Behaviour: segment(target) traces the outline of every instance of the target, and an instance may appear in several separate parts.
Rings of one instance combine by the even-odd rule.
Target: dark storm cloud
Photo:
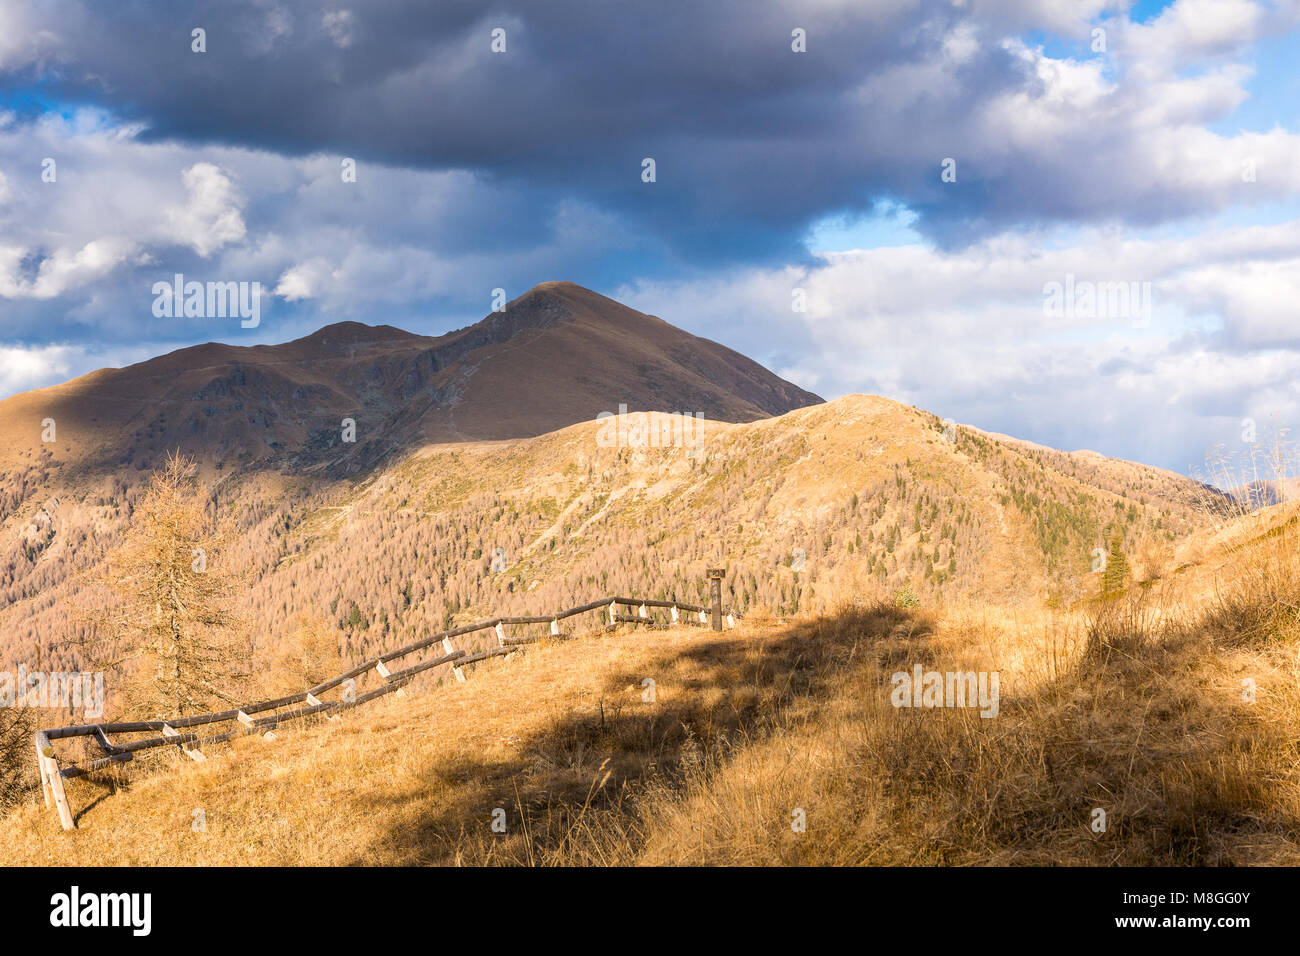
[[[1300,354],[1284,303],[1296,299],[1300,232],[1278,218],[1299,199],[1292,171],[1300,137],[1280,124],[1226,133],[1249,88],[1252,45],[1293,26],[1300,4],[1275,24],[1245,0],[1182,0],[1140,26],[1122,16],[1123,0],[950,0],[665,4],[518,2],[496,4],[376,2],[351,7],[293,2],[50,4],[39,0],[0,0],[0,395],[200,341],[280,342],[345,317],[436,334],[482,318],[497,287],[513,297],[539,281],[568,278],[742,351],[823,395],[870,389],[961,419],[1064,447],[1087,446],[1178,466],[1217,429],[1294,410]],[[1046,317],[1043,288],[1070,275],[1100,282],[1152,281],[1156,312],[1150,329]],[[152,285],[179,272],[191,279],[258,282],[266,295],[261,324],[154,315]],[[814,255],[799,241],[826,213],[895,209],[900,226],[836,216],[844,228],[818,228]],[[1179,231],[1139,239],[1121,227],[1179,220]],[[1096,23],[1110,30],[1105,54],[1087,48]],[[207,53],[189,52],[192,28],[207,30]],[[58,157],[58,184],[40,178],[44,157]],[[1225,231],[1203,216],[1238,215],[1242,227]],[[641,159],[656,159],[658,182],[641,183]],[[807,30],[808,53],[789,50],[794,27]],[[342,156],[360,161],[355,183],[340,176]],[[507,53],[489,51],[495,27],[507,30]],[[807,292],[808,314],[791,310],[794,288]],[[940,181],[943,159],[956,160],[957,182]]]
[[[673,5],[596,2],[481,3],[386,0],[337,8],[315,2],[245,2],[129,3],[77,7],[53,26],[58,39],[50,54],[9,75],[11,84],[32,84],[61,99],[92,102],[146,126],[143,138],[254,147],[291,155],[329,152],[373,162],[427,169],[468,169],[513,185],[562,189],[616,211],[640,228],[667,236],[681,254],[746,258],[796,255],[800,230],[828,210],[869,208],[873,198],[895,194],[926,209],[924,227],[941,232],[944,220],[977,221],[986,198],[974,189],[956,206],[939,190],[939,162],[959,147],[974,101],[1024,83],[1019,67],[990,33],[959,63],[945,61],[944,45],[961,22],[949,3],[795,5],[743,2]],[[935,65],[904,105],[863,84],[886,71]],[[652,187],[640,182],[641,160],[655,158],[658,180]],[[206,29],[207,53],[190,52],[190,30]],[[507,53],[489,51],[491,30],[506,29]],[[791,30],[806,29],[808,53],[791,52]]]

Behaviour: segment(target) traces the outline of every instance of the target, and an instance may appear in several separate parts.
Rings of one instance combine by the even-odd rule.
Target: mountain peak
[[[537,319],[553,321],[562,317],[599,317],[608,320],[623,310],[632,311],[621,303],[569,281],[549,281],[535,285],[508,304],[504,313],[494,313],[487,318],[492,319],[513,313],[521,324],[534,324]]]
[[[821,402],[820,398],[784,380],[742,355],[567,280],[543,282],[473,325],[438,336],[422,336],[388,325],[343,320],[284,344],[247,347],[213,343],[184,349],[103,375],[85,377],[49,398],[18,395],[0,404],[0,422],[12,421],[13,429],[0,429],[0,461],[41,451],[39,422],[48,416],[57,419],[61,443],[82,461],[145,470],[177,447],[217,465],[230,459],[287,469],[328,466],[349,474],[370,468],[389,455],[431,442],[515,439],[536,436],[619,410],[681,412],[727,422],[753,421]],[[357,441],[344,444],[338,439],[341,420],[356,423]]]
[[[309,343],[323,348],[381,344],[411,344],[419,341],[422,337],[390,325],[379,325],[373,326],[355,321],[340,321],[323,327],[312,333],[295,341],[297,343]]]

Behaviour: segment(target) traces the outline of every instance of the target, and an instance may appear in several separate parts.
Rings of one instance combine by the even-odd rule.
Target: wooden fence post
[[[49,778],[53,800],[58,812],[61,824],[64,830],[70,830],[76,827],[64,789],[57,758],[51,757],[46,757],[46,771]]]
[[[452,662],[452,669],[456,679],[459,682],[465,682],[466,679],[461,668],[457,667],[454,661]],[[450,638],[444,638],[442,643],[445,651],[448,655],[454,652]]]
[[[305,703],[311,707],[316,707],[321,706],[322,702],[312,694],[308,692],[305,699]],[[339,719],[338,715],[326,713],[327,720],[336,721]]]
[[[721,604],[721,583],[725,575],[725,568],[708,568],[705,573],[710,584],[711,594],[711,602],[712,630],[717,631],[723,630]]]
[[[186,743],[182,741],[178,741],[184,753],[196,762],[202,762],[206,761],[206,757],[196,748],[192,748]],[[168,724],[163,724],[162,733],[164,737],[180,737],[181,735],[173,728]]]
[[[35,740],[38,761],[49,787],[49,796],[57,809],[61,824],[64,830],[75,829],[75,824],[65,792],[57,760],[53,748],[44,732],[37,732]]]
[[[382,660],[376,662],[375,671],[386,681],[391,677],[391,673]],[[399,687],[393,696],[401,698],[406,696],[403,688]]]
[[[46,808],[51,807],[51,790],[44,758],[41,754],[38,745],[37,752],[38,768],[44,801]]]

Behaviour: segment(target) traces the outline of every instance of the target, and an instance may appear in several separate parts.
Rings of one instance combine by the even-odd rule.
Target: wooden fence
[[[458,681],[465,681],[465,667],[495,656],[507,655],[548,635],[508,636],[505,629],[509,625],[550,624],[550,635],[560,636],[559,622],[590,611],[606,610],[610,628],[620,623],[654,624],[649,608],[669,609],[671,615],[667,626],[680,624],[682,612],[699,615],[696,624],[705,625],[710,609],[713,630],[734,626],[735,613],[722,614],[716,578],[711,570],[712,608],[671,601],[609,597],[549,615],[500,617],[448,629],[370,659],[310,689],[278,699],[247,704],[234,709],[167,720],[88,724],[36,731],[34,739],[45,804],[54,806],[65,831],[76,825],[61,781],[132,760],[137,752],[164,746],[178,746],[196,762],[206,759],[200,747],[227,741],[238,736],[261,733],[273,741],[275,729],[284,722],[319,714],[337,720],[337,713],[391,693],[398,693],[421,672],[449,663]],[[84,764],[61,767],[52,742],[79,737],[91,738],[105,754]],[[488,629],[495,631],[497,646],[474,653],[453,648],[452,639]],[[396,671],[388,668],[389,663],[441,644],[441,654]],[[357,696],[354,682],[373,672],[384,682],[378,687]],[[224,723],[230,727],[207,737],[196,729]],[[145,738],[126,741],[114,738],[124,734],[151,734]],[[635,609],[634,613],[618,613],[619,606]],[[321,699],[336,690],[337,698]]]

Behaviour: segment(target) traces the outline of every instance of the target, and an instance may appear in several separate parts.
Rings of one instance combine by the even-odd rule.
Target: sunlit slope
[[[249,575],[249,590],[233,599],[258,625],[257,640],[272,645],[300,615],[336,626],[343,652],[353,655],[492,613],[543,612],[616,591],[695,602],[702,595],[704,567],[721,562],[728,568],[727,602],[743,611],[763,606],[779,614],[826,607],[842,597],[907,588],[933,602],[978,600],[1017,607],[1067,606],[1096,592],[1095,551],[1118,536],[1136,575],[1149,577],[1168,561],[1182,536],[1205,521],[1205,489],[1186,478],[1131,463],[1090,461],[944,423],[925,412],[880,397],[852,396],[756,422],[736,424],[651,416],[656,434],[682,439],[638,446],[608,421],[583,423],[527,440],[429,445],[356,481],[263,473],[228,473],[216,487],[217,508],[239,531],[225,560]],[[45,647],[69,628],[70,570],[92,564],[115,542],[135,492],[120,486],[66,491],[51,483],[48,493],[58,499],[52,522],[33,514],[4,526],[8,600],[0,621],[9,647]]]

